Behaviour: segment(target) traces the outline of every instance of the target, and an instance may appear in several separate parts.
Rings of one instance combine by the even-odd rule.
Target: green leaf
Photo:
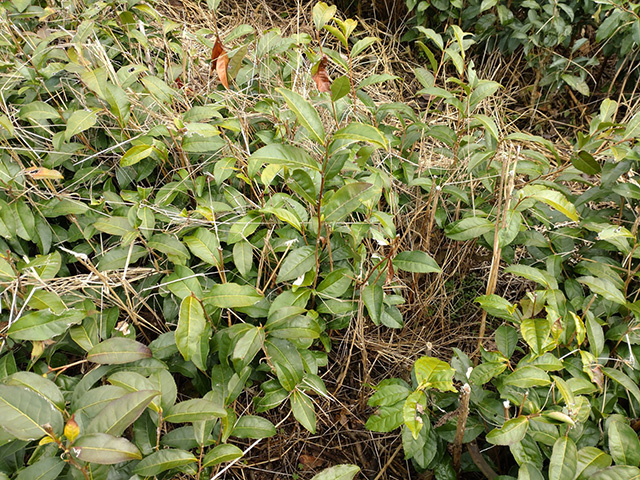
[[[433,357],[423,356],[415,362],[414,366],[416,379],[418,385],[424,388],[435,388],[442,391],[456,391],[453,385],[453,378],[455,371],[449,364]]]
[[[325,131],[319,115],[316,109],[300,95],[292,91],[285,88],[276,88],[276,91],[282,95],[290,109],[294,112],[298,121],[309,133],[310,138],[319,144],[324,146],[325,138]]]
[[[536,355],[539,355],[543,353],[548,343],[549,336],[551,331],[551,326],[548,319],[544,318],[528,318],[523,320],[520,326],[522,335],[524,339]]]
[[[59,119],[60,115],[56,109],[44,102],[37,101],[21,106],[18,117],[21,119],[28,119],[38,123],[42,120],[55,119]]]
[[[345,127],[335,132],[332,137],[332,140],[345,140],[350,143],[359,142],[366,142],[377,148],[381,148],[385,150],[388,148],[388,141],[382,132],[372,125],[357,122],[353,122]]]
[[[233,261],[241,276],[246,277],[249,273],[253,265],[253,248],[250,242],[245,241],[241,241],[234,244],[233,251]]]
[[[609,450],[614,462],[618,465],[627,465],[636,466],[640,465],[640,441],[636,432],[630,426],[623,422],[618,420],[609,421],[608,430],[608,442]]]
[[[507,421],[501,428],[494,429],[486,435],[486,439],[490,444],[507,446],[519,442],[523,439],[527,432],[529,425],[529,421],[526,416],[520,416]]]
[[[337,78],[332,82],[331,87],[331,101],[335,102],[347,95],[350,91],[351,86],[349,78],[346,76],[342,76]]]
[[[595,175],[601,171],[601,167],[600,165],[589,152],[584,151],[580,151],[571,157],[571,161],[574,167],[583,172],[589,175]]]
[[[382,287],[376,284],[368,285],[361,289],[361,297],[366,307],[370,317],[374,324],[379,325],[384,306],[383,302],[384,300],[384,295]]]
[[[640,390],[638,387],[637,383],[632,380],[623,372],[614,368],[606,367],[602,367],[602,372],[608,377],[615,382],[618,383],[628,390],[631,395],[635,398],[638,403],[640,403]]]
[[[302,380],[304,373],[304,368],[300,354],[293,344],[286,340],[275,338],[270,338],[265,341],[266,352],[271,361],[281,385],[288,391],[292,391]]]
[[[626,305],[626,299],[623,293],[618,288],[614,282],[604,277],[583,276],[576,279],[579,282],[588,286],[592,292],[608,300],[621,305]]]
[[[136,164],[148,157],[153,153],[154,149],[153,145],[136,145],[127,150],[120,160],[120,166],[123,167],[131,166]]]
[[[224,418],[227,414],[226,410],[220,405],[208,400],[202,399],[191,399],[176,404],[167,411],[165,417],[165,421],[172,423],[187,423],[201,421],[213,420],[217,418]]]
[[[504,272],[519,276],[535,282],[548,289],[558,289],[558,283],[554,277],[546,271],[525,265],[515,264],[506,268]]]
[[[235,460],[241,458],[243,455],[243,451],[235,445],[227,444],[220,444],[215,447],[204,456],[202,463],[202,467],[204,468]]]
[[[575,444],[570,437],[560,436],[554,444],[549,467],[549,480],[573,480],[577,469],[577,449]]]
[[[571,220],[576,222],[579,221],[579,217],[573,204],[569,202],[563,194],[559,192],[540,185],[527,185],[521,191],[522,195],[526,197],[533,198],[548,205],[563,214]]]
[[[588,85],[584,79],[578,76],[566,74],[562,74],[561,77],[565,82],[570,87],[574,90],[585,96],[590,96],[590,90]]]
[[[351,58],[355,58],[363,51],[376,42],[380,40],[379,38],[375,37],[367,36],[357,41],[352,48],[350,54]],[[361,84],[359,88],[364,87]]]
[[[193,463],[197,462],[196,457],[189,451],[178,449],[164,449],[153,453],[142,460],[136,465],[133,471],[134,473],[144,477],[149,477],[157,475],[165,471],[169,470]]]
[[[94,126],[97,121],[97,115],[95,111],[87,110],[78,110],[71,115],[67,121],[67,127],[65,133],[65,140],[68,141],[75,135],[80,133]]]
[[[367,405],[371,407],[382,406],[391,406],[395,405],[399,402],[405,402],[410,392],[409,388],[405,385],[392,383],[394,384],[387,384],[379,387],[372,397],[369,398]]]
[[[361,205],[364,195],[373,185],[362,182],[355,182],[346,185],[337,190],[323,206],[321,211],[325,222],[329,223],[333,223],[341,221]]]
[[[508,325],[501,325],[495,332],[495,339],[498,350],[508,359],[511,357],[514,352],[518,342],[518,334],[516,329]]]
[[[606,468],[595,473],[588,477],[588,480],[637,480],[640,476],[640,468],[632,466],[617,465]]]
[[[20,471],[15,480],[56,480],[66,464],[61,458],[54,456],[55,457],[40,458],[31,465]]]
[[[139,245],[132,245],[113,248],[105,253],[100,260],[98,264],[98,268],[101,272],[106,271],[120,269],[134,263],[148,254],[147,250],[143,247]]]
[[[183,238],[183,242],[186,244],[193,254],[205,262],[212,265],[220,265],[221,260],[219,248],[221,247],[217,237],[206,228],[201,227],[196,230],[193,235],[187,236]]]
[[[290,400],[291,409],[295,418],[299,421],[301,425],[313,434],[316,434],[316,417],[314,404],[310,397],[296,389],[292,393]]]
[[[383,406],[378,408],[375,414],[370,416],[365,424],[365,428],[372,431],[385,433],[390,432],[401,426],[404,422],[403,409],[404,402],[399,402],[392,406]]]
[[[48,309],[31,312],[18,318],[7,331],[9,337],[15,340],[19,340],[42,341],[49,340],[66,332],[70,326],[80,323],[84,318],[84,314],[81,310],[70,309],[57,316]]]
[[[12,436],[21,440],[36,440],[48,434],[43,426],[48,424],[56,435],[61,435],[63,428],[63,418],[61,413],[54,405],[34,391],[17,386],[7,385],[0,385],[0,426]]]
[[[339,465],[328,468],[313,477],[311,480],[352,480],[357,474],[360,470],[359,466],[353,465],[348,465]]]
[[[442,271],[433,258],[425,252],[419,251],[404,251],[397,254],[393,261],[393,265],[398,269],[409,272],[418,273],[430,273],[434,272],[439,273]]]
[[[198,299],[192,296],[187,296],[182,300],[179,312],[178,325],[175,332],[175,336],[176,344],[180,353],[186,361],[192,361],[200,371],[206,371],[206,366],[209,341],[209,333],[210,329],[205,317],[204,310]],[[206,344],[206,352],[203,352],[203,344]]]
[[[225,283],[223,284],[216,284],[211,287],[210,291],[203,300],[206,303],[221,308],[235,308],[248,307],[254,305],[263,299],[263,295],[258,292],[252,285],[241,285],[234,283]]]
[[[317,31],[318,31],[333,18],[338,8],[334,5],[329,6],[324,2],[317,2],[314,6],[312,12],[313,19],[314,25]]]
[[[103,433],[94,433],[83,435],[76,439],[73,446],[73,452],[79,459],[86,462],[107,465],[120,463],[132,460],[140,460],[142,456],[138,448],[126,439],[117,437]]]
[[[279,270],[276,280],[277,283],[293,280],[303,275],[315,267],[315,248],[311,246],[304,246],[293,250],[286,256]]]
[[[504,384],[524,388],[528,388],[536,386],[546,386],[551,384],[551,381],[548,375],[540,368],[533,366],[519,366],[516,370],[504,379]]]
[[[544,476],[543,476],[539,467],[532,464],[532,463],[527,462],[520,465],[519,473],[518,476],[518,480],[545,480]]]
[[[106,433],[115,436],[120,436],[146,409],[154,398],[161,393],[157,391],[142,390],[140,391],[132,392],[108,403],[92,420],[86,427],[86,433]]]
[[[134,229],[127,217],[114,216],[100,219],[93,223],[93,227],[97,230],[112,235],[123,236],[135,230]]]
[[[506,320],[513,321],[515,318],[513,314],[516,308],[516,307],[504,298],[494,294],[489,295],[484,295],[476,298],[475,301],[490,315]]]
[[[2,380],[7,385],[12,385],[27,388],[33,391],[46,399],[61,410],[65,409],[65,399],[59,387],[52,381],[47,378],[32,372],[22,371],[18,371]]]
[[[424,424],[420,412],[425,410],[427,398],[424,392],[420,390],[416,390],[409,395],[406,400],[403,407],[403,418],[404,424],[408,427],[412,434],[414,439],[417,439]]]
[[[186,264],[190,257],[188,250],[178,239],[171,235],[165,234],[157,234],[152,236],[146,244],[151,248],[166,254],[170,261],[177,264],[182,265]]]
[[[235,370],[239,372],[252,361],[257,353],[262,349],[265,338],[265,329],[260,327],[252,326],[250,328],[238,336],[231,357]]]
[[[450,224],[445,227],[445,234],[448,238],[459,241],[464,241],[479,237],[495,230],[495,224],[486,218],[480,217],[468,217]]]
[[[622,140],[634,139],[640,136],[640,113],[636,113],[627,124],[625,130],[623,134]]]
[[[283,165],[292,169],[301,168],[308,168],[313,170],[320,171],[321,165],[309,155],[306,151],[294,146],[275,143],[272,143],[261,148],[252,154],[249,160],[251,161],[277,165]]]
[[[268,420],[262,417],[250,415],[244,415],[238,419],[232,431],[231,435],[238,438],[243,438],[258,439],[270,437],[276,434],[275,426]]]
[[[586,480],[597,471],[610,466],[612,462],[612,457],[596,447],[587,446],[580,449],[577,454],[577,465],[576,474],[578,480]]]
[[[129,338],[115,337],[103,341],[91,349],[87,355],[87,360],[95,363],[106,364],[123,364],[151,357],[152,355],[151,350],[145,345]]]

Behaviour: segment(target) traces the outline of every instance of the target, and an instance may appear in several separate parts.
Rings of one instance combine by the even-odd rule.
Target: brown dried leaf
[[[317,65],[317,69],[312,78],[315,82],[319,91],[322,92],[331,92],[331,81],[328,76],[326,71],[326,67],[328,60],[326,56],[324,56]]]
[[[217,61],[219,57],[224,51],[224,49],[220,40],[218,36],[216,39],[211,55],[211,60],[210,73],[213,73],[214,68],[214,64],[215,65],[217,69]]]
[[[227,71],[230,60],[225,50],[223,50],[217,60],[216,65],[216,70],[220,81],[228,91],[229,87],[227,75]]]
[[[320,457],[305,454],[301,454],[299,458],[299,463],[308,469],[316,468],[322,465],[326,461]]]
[[[55,170],[49,169],[42,167],[33,166],[28,168],[24,170],[24,173],[34,179],[51,179],[62,180],[64,179],[63,175],[59,172]]]

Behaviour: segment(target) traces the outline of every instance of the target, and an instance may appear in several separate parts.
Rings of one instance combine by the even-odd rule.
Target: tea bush
[[[0,367],[0,477],[109,479],[184,475],[215,479],[253,447],[239,448],[237,439],[257,440],[275,435],[278,428],[263,414],[282,405],[310,432],[316,432],[315,401],[330,397],[318,371],[326,365],[331,343],[329,331],[346,327],[363,294],[377,322],[397,328],[403,324],[398,295],[384,295],[379,283],[382,267],[393,260],[398,270],[429,272],[440,270],[427,253],[390,250],[382,262],[372,257],[363,240],[392,244],[396,235],[392,214],[390,164],[397,162],[392,127],[371,120],[376,111],[364,88],[391,78],[380,74],[355,83],[351,63],[377,39],[354,34],[358,22],[334,18],[335,9],[319,3],[312,14],[317,30],[335,37],[343,53],[318,46],[310,34],[282,35],[276,28],[258,36],[250,25],[241,25],[214,43],[205,29],[190,34],[146,1],[66,3],[54,6],[35,0],[4,2],[2,9],[2,155],[0,159],[0,280],[3,286]],[[314,77],[322,89],[325,55],[343,75],[320,94],[310,84]],[[359,468],[340,465],[319,475],[318,479],[352,478]],[[250,409],[239,408],[237,398],[252,393]],[[210,73],[199,51],[214,51]],[[317,63],[312,78],[305,56]]]
[[[479,472],[488,478],[516,479],[627,479],[640,477],[640,443],[636,432],[640,398],[640,378],[638,324],[638,204],[637,170],[639,157],[640,115],[636,115],[627,123],[616,123],[618,105],[612,100],[602,101],[599,114],[591,120],[589,131],[578,133],[572,147],[570,162],[562,160],[554,145],[542,138],[517,132],[500,139],[493,119],[473,113],[476,93],[493,94],[498,86],[475,78],[471,65],[464,71],[464,35],[454,26],[449,45],[435,31],[428,32],[432,42],[458,70],[447,82],[457,87],[447,90],[433,86],[435,75],[423,71],[424,92],[443,101],[457,113],[451,124],[465,126],[456,130],[448,124],[432,126],[424,132],[445,145],[444,150],[454,160],[463,162],[464,174],[479,181],[473,189],[460,182],[453,190],[447,175],[417,174],[411,183],[442,194],[440,222],[448,239],[466,241],[474,239],[493,253],[486,293],[475,300],[484,311],[479,333],[478,351],[472,356],[455,347],[450,364],[429,355],[416,360],[409,382],[398,378],[381,381],[367,403],[376,410],[366,423],[372,431],[389,432],[401,428],[404,453],[418,471],[432,470],[437,479],[456,478],[460,472]],[[521,299],[496,293],[499,275],[517,277],[526,283],[526,294]],[[433,72],[447,72],[432,55]],[[485,338],[486,318],[496,326]],[[511,142],[531,148],[507,148]],[[459,219],[450,218],[455,209]]]
[[[528,64],[536,75],[535,83],[532,87],[534,100],[540,87],[552,93],[565,84],[582,95],[589,96],[598,79],[591,73],[592,67],[611,58],[617,58],[618,66],[633,64],[637,59],[640,43],[640,7],[631,3],[617,0],[596,1],[590,0],[585,1],[517,0],[508,2],[500,0],[407,0],[406,4],[413,17],[414,30],[406,37],[422,39],[429,36],[429,30],[442,31],[442,25],[458,25],[465,31],[473,33],[476,41],[488,45],[490,49],[498,48],[507,55],[521,49]]]

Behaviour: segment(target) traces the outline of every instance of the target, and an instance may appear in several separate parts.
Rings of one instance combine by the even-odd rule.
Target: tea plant
[[[462,472],[480,472],[488,478],[549,479],[556,480],[634,478],[640,475],[640,443],[635,429],[640,405],[637,324],[637,273],[640,267],[636,258],[638,230],[636,170],[639,162],[640,115],[623,124],[616,122],[618,105],[609,99],[602,102],[599,115],[592,119],[589,131],[577,134],[569,162],[564,162],[552,144],[543,138],[519,133],[500,138],[491,119],[474,114],[474,93],[495,93],[497,86],[476,80],[469,65],[465,81],[450,77],[451,91],[432,86],[435,74],[423,71],[424,92],[439,98],[455,109],[460,129],[444,125],[433,126],[425,132],[445,144],[444,152],[463,165],[469,177],[479,179],[472,191],[450,186],[446,175],[431,177],[417,175],[411,183],[442,192],[438,208],[456,209],[457,219],[447,210],[437,217],[448,239],[463,241],[474,239],[493,253],[486,293],[476,299],[483,310],[477,353],[471,356],[456,348],[450,364],[426,355],[415,362],[410,382],[390,378],[378,384],[368,404],[376,410],[366,423],[368,429],[387,433],[401,427],[404,452],[418,471],[432,470],[438,479],[454,478]],[[499,272],[526,280],[527,294],[518,300],[496,294]],[[462,47],[458,58],[434,31],[428,37],[461,74]],[[510,148],[500,155],[496,154],[510,142],[537,145],[537,149]],[[486,319],[500,326],[485,336]],[[433,72],[447,70],[433,57]],[[460,47],[464,34],[452,35]]]
[[[307,431],[316,432],[316,403],[331,398],[320,375],[331,346],[330,330],[346,328],[363,297],[374,321],[397,329],[403,325],[399,295],[384,293],[384,270],[393,268],[410,272],[439,272],[439,266],[423,251],[400,251],[395,243],[391,170],[406,144],[398,144],[392,135],[397,128],[372,119],[377,107],[366,94],[366,87],[395,77],[376,74],[355,82],[353,61],[378,39],[358,36],[356,20],[336,18],[336,9],[320,3],[313,9],[316,39],[304,33],[287,37],[274,29],[259,35],[247,24],[212,42],[205,30],[189,34],[152,5],[143,1],[48,5],[37,0],[6,2],[2,7],[2,92],[0,180],[0,280],[2,287],[0,375],[0,477],[102,479],[187,476],[216,479],[263,438],[273,436],[290,413]],[[318,475],[317,479],[352,478],[359,468],[340,465]],[[331,35],[347,55],[316,43],[325,34]],[[363,241],[388,245],[383,257],[374,258]],[[281,423],[274,425],[264,414],[276,408],[283,410]],[[329,58],[341,76],[330,82],[326,70]],[[196,52],[213,49],[211,66]]]

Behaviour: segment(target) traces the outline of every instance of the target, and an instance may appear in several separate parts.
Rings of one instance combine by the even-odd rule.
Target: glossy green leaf
[[[495,224],[486,218],[480,217],[469,217],[450,224],[445,227],[445,235],[452,240],[464,241],[479,237],[495,230]]]
[[[208,347],[210,327],[206,319],[204,310],[199,300],[191,295],[183,299],[180,305],[178,324],[175,333],[176,344],[181,354],[186,361],[192,361],[202,371],[206,371],[206,356],[208,352]],[[203,343],[206,343],[206,352],[203,352]]]
[[[212,232],[205,228],[198,228],[192,235],[184,237],[183,241],[193,254],[208,264],[220,266],[221,262],[220,244],[217,237]]]
[[[87,130],[95,125],[97,121],[97,115],[95,111],[87,110],[77,110],[71,115],[67,121],[67,127],[65,133],[65,140],[68,141],[75,135]]]
[[[366,193],[372,186],[371,184],[362,182],[355,182],[346,185],[337,190],[323,206],[321,211],[326,223],[333,223],[341,221],[360,206]]]
[[[637,480],[640,476],[640,470],[638,467],[621,465],[616,465],[597,471],[589,477],[589,480]]]
[[[47,434],[44,425],[49,425],[55,435],[61,435],[63,427],[63,418],[61,413],[54,405],[34,391],[17,386],[5,385],[0,385],[0,426],[12,436],[21,440],[34,440],[39,439]]]
[[[308,131],[310,138],[321,145],[324,145],[325,139],[325,133],[323,125],[319,115],[317,111],[310,103],[297,93],[285,88],[278,88],[275,90],[283,96],[289,108],[294,112],[299,123]]]
[[[311,246],[303,246],[290,251],[285,258],[279,270],[276,280],[278,282],[286,282],[297,278],[314,268],[315,264],[315,248]]]
[[[222,284],[216,284],[212,286],[209,292],[203,300],[206,303],[221,308],[234,308],[249,307],[262,300],[263,296],[252,285],[241,285],[234,283],[226,283]]]
[[[106,433],[117,437],[123,434],[126,429],[141,415],[154,398],[158,396],[160,392],[156,391],[144,390],[130,393],[107,404],[102,410],[86,427],[86,433]]]
[[[617,465],[627,465],[636,466],[640,465],[640,441],[636,432],[627,424],[617,420],[612,420],[608,426],[608,441],[609,451],[614,461]]]
[[[141,476],[146,477],[154,476],[166,471],[186,465],[197,462],[196,457],[189,451],[178,449],[164,449],[153,453],[142,460],[135,466],[133,472]]]
[[[122,364],[132,362],[153,356],[151,350],[145,345],[132,339],[120,337],[115,337],[103,341],[91,349],[87,355],[87,360],[91,362],[103,364]]]
[[[601,278],[590,276],[584,276],[576,279],[577,281],[586,285],[590,288],[591,291],[608,300],[621,305],[626,305],[626,299],[624,295],[611,280],[605,278]]]
[[[203,399],[191,399],[176,404],[167,411],[165,415],[165,421],[172,423],[186,423],[191,422],[212,420],[224,417],[228,414],[223,407],[211,401]]]
[[[238,419],[232,431],[231,435],[238,438],[246,438],[257,439],[270,437],[276,435],[276,430],[273,424],[265,418],[251,415],[244,415]]]
[[[294,416],[302,426],[313,434],[316,434],[316,417],[314,404],[310,397],[297,389],[292,392],[290,399],[291,410]]]
[[[636,383],[627,376],[624,372],[608,367],[602,367],[602,371],[606,376],[610,378],[614,381],[622,386],[640,403],[640,389]]]
[[[266,352],[281,384],[287,391],[292,391],[302,380],[304,373],[304,369],[301,356],[297,349],[291,343],[286,340],[274,338],[270,338],[265,341]]]
[[[528,388],[536,386],[543,386],[550,385],[551,381],[548,375],[541,369],[534,366],[519,366],[516,370],[504,379],[504,384],[524,388]]]
[[[66,464],[61,458],[54,456],[55,457],[42,458],[38,459],[35,463],[20,471],[15,480],[54,480],[58,478]]]
[[[421,387],[426,388],[435,388],[442,391],[456,391],[453,385],[453,378],[455,371],[449,364],[433,357],[423,356],[416,361],[414,365],[416,380]]]
[[[58,316],[48,309],[44,310],[34,311],[20,316],[9,328],[7,332],[9,337],[15,340],[21,340],[42,341],[51,339],[64,333],[68,330],[70,326],[80,323],[84,319],[85,315],[82,311],[74,309],[67,310]]]
[[[370,317],[374,324],[378,325],[380,324],[380,320],[384,306],[383,304],[384,296],[382,286],[375,284],[365,286],[361,290],[361,297],[363,302],[366,307]]]
[[[543,353],[544,349],[548,342],[551,330],[551,326],[548,319],[544,318],[529,318],[524,320],[523,320],[520,326],[522,335],[524,339],[531,348],[535,354],[539,354]]]
[[[612,457],[598,448],[589,446],[580,449],[577,454],[577,461],[576,478],[579,480],[586,480],[597,471],[609,467],[612,463]]]
[[[3,383],[7,385],[12,385],[27,388],[33,391],[46,399],[61,410],[64,410],[66,402],[60,388],[52,381],[47,378],[32,372],[22,371],[18,371],[3,379]]]
[[[320,171],[320,164],[309,155],[306,151],[294,146],[282,144],[272,143],[259,149],[251,155],[250,160],[262,163],[287,166],[292,169],[301,168],[308,168],[313,170]]]
[[[91,463],[102,464],[115,464],[133,460],[138,460],[143,457],[137,447],[129,441],[124,438],[117,437],[104,433],[93,433],[80,436],[74,443],[73,448],[73,452],[80,460]]]
[[[577,469],[577,449],[575,444],[570,437],[560,436],[556,441],[553,447],[549,468],[549,480],[573,480]]]
[[[573,221],[579,221],[579,217],[573,204],[561,193],[543,186],[537,185],[528,185],[521,190],[521,192],[524,196],[535,199],[548,205],[561,213]]]
[[[424,425],[421,414],[425,410],[427,401],[425,393],[421,390],[417,390],[408,395],[403,407],[403,419],[406,426],[411,432],[414,439],[418,438],[421,430]]]
[[[353,465],[348,465],[339,465],[328,468],[313,477],[311,480],[352,480],[360,471],[360,467]]]
[[[133,231],[133,227],[127,217],[112,216],[114,217],[110,217],[102,218],[93,223],[93,227],[97,230],[112,235],[123,236]]]
[[[372,125],[357,122],[353,122],[345,127],[335,132],[332,137],[333,140],[344,140],[351,143],[358,142],[366,142],[376,148],[380,148],[386,150],[388,147],[388,140],[381,131]]]
[[[520,416],[505,422],[501,428],[496,428],[490,431],[486,436],[487,441],[495,445],[510,445],[521,441],[526,434],[529,426],[529,421],[526,416]]]
[[[221,444],[216,446],[205,455],[202,462],[203,469],[204,468],[217,465],[222,463],[229,462],[241,458],[243,455],[243,451],[235,445],[227,444]]]
[[[397,269],[409,272],[418,273],[440,273],[441,269],[432,257],[426,253],[421,251],[407,251],[398,253],[393,260],[393,264]]]
[[[128,149],[125,153],[120,160],[120,166],[125,167],[134,165],[138,163],[144,159],[148,157],[153,153],[154,149],[153,145],[141,144],[143,145],[136,145]]]
[[[334,5],[329,6],[326,2],[317,2],[314,6],[312,12],[312,16],[315,28],[318,31],[333,18],[338,8]]]

